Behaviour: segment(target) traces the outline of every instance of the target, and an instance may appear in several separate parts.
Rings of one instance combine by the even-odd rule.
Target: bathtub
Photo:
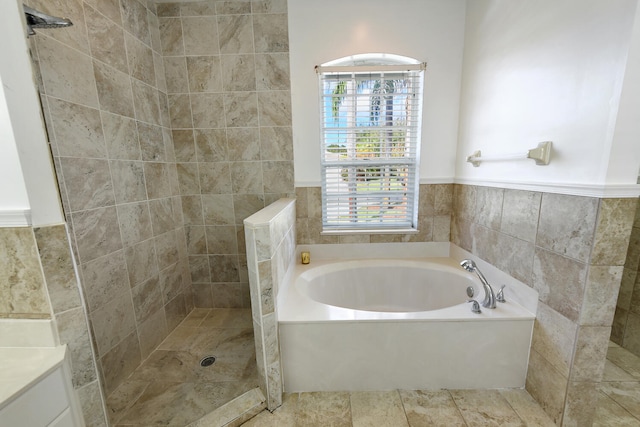
[[[450,244],[319,245],[299,247],[298,251],[311,251],[311,265],[293,265],[277,294],[277,310],[284,389],[288,392],[317,391],[352,391],[406,389],[455,389],[524,388],[537,298],[536,291],[477,259],[480,268],[495,288],[506,282],[506,301],[493,310],[483,308],[480,314],[472,313],[466,292],[467,286],[474,288],[475,298],[481,301],[484,295],[478,278],[459,267],[460,259],[473,256]]]

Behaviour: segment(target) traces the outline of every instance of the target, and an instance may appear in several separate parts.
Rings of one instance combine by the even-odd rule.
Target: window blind
[[[323,230],[386,230],[415,228],[417,220],[418,174],[422,95],[422,83],[424,64],[399,64],[395,65],[382,65],[317,67],[319,78],[322,117],[321,122],[322,143],[321,147]]]

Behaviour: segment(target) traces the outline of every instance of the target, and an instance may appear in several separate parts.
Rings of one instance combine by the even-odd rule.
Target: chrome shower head
[[[465,270],[469,272],[473,272],[477,270],[476,265],[474,261],[469,259],[464,259],[460,264]]]
[[[23,4],[23,9],[25,13],[25,16],[28,29],[28,35],[34,35],[35,33],[34,28],[58,28],[67,27],[73,25],[69,19],[52,16],[42,13]]]

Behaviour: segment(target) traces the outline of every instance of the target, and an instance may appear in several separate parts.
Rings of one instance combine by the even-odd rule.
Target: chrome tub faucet
[[[475,272],[479,278],[483,286],[485,296],[481,304],[484,308],[495,309],[496,307],[496,298],[494,292],[492,288],[484,276],[480,271],[473,260],[465,259],[460,264],[463,268],[469,272]]]

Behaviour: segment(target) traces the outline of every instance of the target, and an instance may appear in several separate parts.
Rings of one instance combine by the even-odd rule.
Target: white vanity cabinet
[[[72,386],[70,372],[65,360],[66,346],[49,349],[0,349],[0,354],[5,365],[0,371],[0,379],[2,383],[0,387],[0,427],[43,427],[47,426],[64,427],[83,427],[84,423],[76,396]]]

